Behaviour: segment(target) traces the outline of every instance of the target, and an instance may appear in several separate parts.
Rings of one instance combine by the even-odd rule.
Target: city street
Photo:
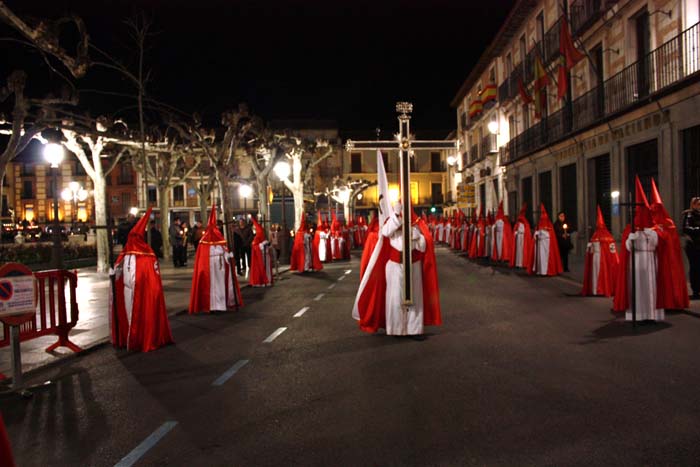
[[[667,314],[667,323],[633,328],[609,313],[611,299],[576,297],[580,286],[566,278],[534,278],[510,270],[478,265],[442,247],[437,249],[444,326],[429,328],[426,341],[361,333],[350,314],[359,279],[359,260],[329,264],[321,274],[284,274],[272,289],[244,288],[245,307],[238,312],[199,316],[177,315],[170,317],[176,344],[147,354],[132,354],[106,346],[30,375],[32,384],[39,384],[30,400],[7,394],[0,401],[18,466],[148,466],[341,465],[345,466],[434,465],[695,465],[700,457],[700,375],[697,355],[700,315],[696,301],[690,311]]]

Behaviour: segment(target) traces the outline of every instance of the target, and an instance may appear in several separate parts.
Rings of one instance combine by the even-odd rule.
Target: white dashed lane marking
[[[329,290],[334,288],[336,284],[331,284],[327,287]]]
[[[248,360],[239,360],[230,368],[212,383],[213,386],[220,386],[222,385],[244,366],[250,361]]]
[[[293,317],[297,318],[302,316],[305,312],[309,310],[309,307],[303,307],[303,308],[298,311],[298,312],[293,315]]]
[[[119,461],[114,467],[130,467],[133,465],[177,425],[177,421],[168,421],[164,423],[135,448],[126,456]]]
[[[346,275],[350,274],[352,271],[353,270],[347,270],[343,273]]]
[[[337,281],[341,281],[345,279],[346,276],[344,275],[342,276],[340,276],[337,280]]]
[[[273,341],[280,335],[288,329],[285,327],[280,327],[264,340],[263,343],[270,343]]]
[[[320,293],[322,294],[319,294],[312,300],[317,301],[318,301],[322,299],[325,294],[324,293]]]

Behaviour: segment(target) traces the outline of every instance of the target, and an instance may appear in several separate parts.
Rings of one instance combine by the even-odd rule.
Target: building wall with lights
[[[528,203],[531,222],[537,222],[540,202],[553,214],[563,209],[577,230],[576,249],[581,253],[595,226],[596,206],[600,205],[611,231],[618,237],[628,220],[625,210],[616,203],[628,201],[635,173],[648,191],[653,177],[669,211],[678,222],[691,197],[700,194],[700,114],[696,111],[700,86],[700,7],[697,0],[617,1],[570,0],[566,2],[543,1],[518,1],[452,101],[456,113],[458,134],[464,149],[460,162],[465,182],[475,184],[477,203],[490,179],[499,178],[500,197],[514,215],[524,201]],[[558,67],[561,61],[559,50],[562,18],[566,18],[575,46],[587,55],[567,73],[565,99],[557,98]],[[541,87],[542,111],[536,116],[534,103],[526,104],[524,98],[536,99],[537,60],[547,69],[550,83]],[[498,96],[479,108],[474,102],[495,79]],[[497,121],[495,149],[485,139],[490,121]],[[486,192],[486,206],[493,208],[495,199]],[[610,194],[616,191],[623,193],[617,201]]]

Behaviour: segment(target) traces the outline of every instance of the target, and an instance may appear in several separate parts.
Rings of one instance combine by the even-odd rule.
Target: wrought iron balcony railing
[[[639,60],[577,98],[569,105],[550,115],[509,141],[508,146],[508,160],[504,163],[511,163],[541,148],[629,110],[635,106],[648,102],[659,94],[668,91],[686,79],[700,77],[700,22],[663,44]]]

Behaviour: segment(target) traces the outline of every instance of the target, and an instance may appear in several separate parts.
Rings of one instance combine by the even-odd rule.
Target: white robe
[[[312,270],[313,266],[312,249],[312,242],[313,240],[311,234],[305,231],[304,235],[304,239],[303,243],[304,247],[304,258],[305,260],[303,268],[304,271],[308,271]]]
[[[515,233],[515,262],[514,266],[518,268],[523,268],[523,261],[525,226],[521,221],[516,224],[514,235]]]
[[[321,262],[326,262],[329,258],[327,256],[331,254],[331,252],[327,252],[326,244],[326,239],[329,239],[330,234],[323,231],[319,233],[320,242],[319,240],[319,257]]]
[[[223,246],[219,245],[210,245],[209,261],[210,271],[210,310],[224,311],[236,305],[235,300],[236,299],[233,287],[232,272],[229,268],[229,277],[227,282],[226,277],[226,269],[230,267],[230,259],[232,255],[224,250]],[[226,300],[227,290],[228,288],[228,304]]]
[[[534,235],[535,249],[535,267],[534,272],[538,275],[547,275],[548,271],[550,240],[549,232],[546,230],[537,230]]]
[[[504,227],[504,221],[499,219],[495,223],[493,227],[494,231],[495,238],[496,252],[497,260],[501,260],[502,256],[503,231]]]
[[[439,223],[436,228],[437,234],[437,242],[443,242],[444,226],[442,223]]]
[[[386,313],[386,335],[415,335],[422,334],[424,328],[422,274],[422,261],[412,263],[413,304],[404,309],[402,295],[404,275],[402,264],[391,261],[386,262],[385,272],[387,285],[385,301]],[[383,226],[381,232],[383,236],[388,237],[391,247],[399,251],[403,251],[403,242],[401,222],[396,216],[391,216]],[[426,251],[426,242],[418,227],[413,227],[413,234],[412,248],[422,252]]]
[[[632,251],[632,242],[634,242],[635,272],[634,276],[636,289],[635,298],[637,320],[650,320],[663,321],[665,317],[664,309],[656,309],[657,293],[657,265],[656,250],[658,243],[658,235],[654,230],[647,228],[642,231],[634,232],[629,235],[625,245],[628,251]],[[632,293],[632,274],[628,274],[628,293]],[[625,316],[628,321],[632,321],[632,310],[628,309]],[[631,254],[628,261],[631,272]]]
[[[601,251],[600,243],[601,242],[597,241],[587,243],[587,252],[592,253],[591,270],[590,272],[591,276],[590,278],[591,282],[591,290],[594,295],[597,295],[598,291],[598,281],[600,273]]]

